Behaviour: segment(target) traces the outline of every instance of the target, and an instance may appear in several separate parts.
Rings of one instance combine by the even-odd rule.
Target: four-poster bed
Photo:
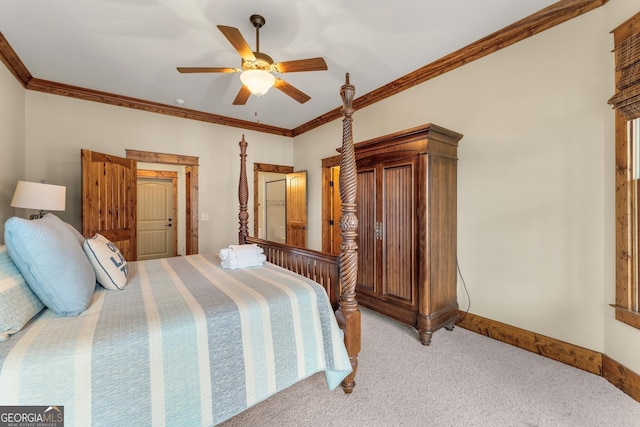
[[[0,249],[0,406],[57,406],[67,426],[96,425],[216,425],[291,385],[323,370],[330,390],[342,384],[345,393],[352,393],[360,344],[360,315],[355,297],[355,270],[356,266],[355,169],[351,133],[352,102],[354,89],[347,80],[341,92],[344,102],[343,152],[345,157],[340,191],[343,196],[342,253],[338,256],[266,242],[247,236],[246,140],[241,142],[240,219],[239,243],[262,245],[269,262],[248,268],[226,269],[216,254],[198,254],[155,260],[126,262],[117,246],[103,237],[87,239],[53,214],[31,221],[12,216],[5,224],[5,244]],[[120,275],[117,288],[108,286],[97,272],[101,268]],[[5,290],[22,294],[21,298],[6,298]],[[90,240],[94,260],[86,251]],[[19,311],[21,324],[13,321]],[[96,249],[103,244],[106,255]]]

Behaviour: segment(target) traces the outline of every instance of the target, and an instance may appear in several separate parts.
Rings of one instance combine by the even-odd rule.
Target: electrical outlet
[[[209,221],[209,213],[201,213],[201,221]]]

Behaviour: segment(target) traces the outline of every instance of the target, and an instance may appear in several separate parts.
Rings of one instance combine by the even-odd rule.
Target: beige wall
[[[4,65],[0,64],[0,197],[0,244],[4,242],[4,222],[16,213],[10,204],[17,181],[24,177],[25,169],[25,150],[24,146],[25,110],[24,89],[16,79],[7,69]]]
[[[614,114],[606,102],[613,93],[613,42],[610,31],[640,9],[640,0],[613,0],[603,7],[577,18],[353,114],[355,142],[431,122],[464,134],[459,150],[458,189],[458,260],[471,298],[470,312],[610,355],[609,356],[640,373],[640,332],[613,319],[615,267],[614,261]],[[337,121],[296,138],[294,158],[295,169],[308,169],[310,246],[321,249],[321,205],[320,158],[336,155],[335,148],[341,144],[341,123]],[[469,303],[461,283],[458,290],[460,307],[466,309]],[[357,92],[359,75],[350,75]]]
[[[237,192],[240,160],[238,143],[244,133],[248,144],[248,169],[252,170],[253,162],[292,164],[292,139],[184,119],[31,91],[27,91],[26,179],[36,181],[45,178],[49,183],[67,185],[67,210],[58,216],[81,228],[81,173],[80,150],[84,148],[124,157],[129,149],[195,156],[199,157],[199,212],[210,214],[210,220],[199,222],[199,252],[211,252],[237,242],[238,206]],[[254,184],[250,179],[250,195]]]

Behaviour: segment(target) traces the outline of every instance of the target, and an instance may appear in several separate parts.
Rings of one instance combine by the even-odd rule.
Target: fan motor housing
[[[242,69],[245,70],[256,69],[268,71],[272,71],[273,60],[270,56],[260,52],[253,52],[256,59],[253,61],[242,59]]]

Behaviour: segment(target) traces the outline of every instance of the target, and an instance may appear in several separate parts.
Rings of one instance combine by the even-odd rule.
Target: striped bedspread
[[[216,256],[191,255],[184,257],[130,263],[130,282],[124,291],[108,291],[98,287],[88,310],[76,318],[62,318],[45,309],[27,328],[0,345],[0,405],[64,405],[65,426],[209,426],[222,422],[279,391],[319,371],[325,371],[328,387],[334,389],[352,369],[325,290],[315,283],[268,263],[263,266],[234,270],[222,269]]]

